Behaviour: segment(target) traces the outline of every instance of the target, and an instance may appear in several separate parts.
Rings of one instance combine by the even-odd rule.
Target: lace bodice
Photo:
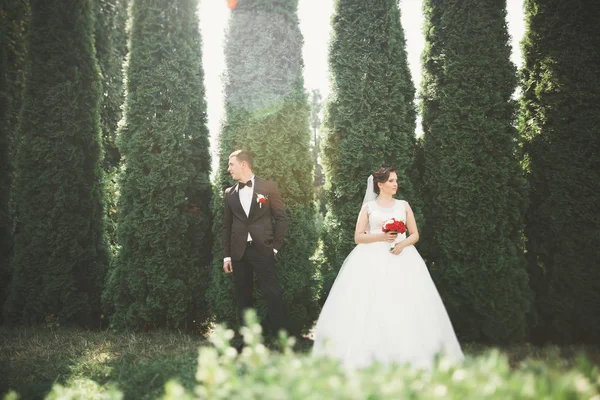
[[[367,204],[369,223],[369,233],[375,234],[378,233],[382,233],[382,225],[387,219],[392,218],[406,222],[406,215],[405,200],[396,200],[393,206],[389,208],[380,207],[375,201],[372,201]],[[399,236],[399,239],[406,237],[406,233]]]

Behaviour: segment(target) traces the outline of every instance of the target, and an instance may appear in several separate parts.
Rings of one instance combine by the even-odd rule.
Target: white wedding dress
[[[340,360],[345,367],[354,368],[366,367],[373,362],[408,364],[418,368],[431,368],[436,354],[440,353],[449,358],[459,361],[464,358],[446,310],[422,258],[414,246],[408,246],[398,255],[391,254],[389,241],[357,245],[345,260],[323,308],[316,326],[313,355],[330,355]],[[382,233],[383,222],[392,217],[406,222],[405,201],[397,200],[392,208],[381,208],[374,200],[368,203],[370,233]],[[402,233],[396,241],[404,239],[407,235]]]

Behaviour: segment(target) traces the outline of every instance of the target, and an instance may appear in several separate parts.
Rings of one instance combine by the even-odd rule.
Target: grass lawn
[[[154,399],[163,393],[164,382],[176,376],[181,384],[190,389],[194,387],[198,347],[207,342],[202,337],[165,331],[159,332],[118,334],[107,331],[86,331],[74,328],[49,329],[42,327],[0,328],[0,394],[13,389],[25,399],[42,398],[51,388],[54,383],[67,384],[78,379],[89,379],[102,386],[116,384],[127,399],[132,398]]]
[[[44,398],[55,382],[65,385],[78,381],[93,382],[102,387],[117,386],[123,393],[126,399],[154,399],[164,394],[164,383],[174,377],[191,392],[194,388],[198,347],[208,342],[203,337],[169,331],[160,331],[144,333],[116,333],[109,331],[89,331],[73,328],[51,328],[40,326],[36,327],[0,328],[0,397],[9,390],[14,390],[20,394],[22,399]],[[578,356],[583,353],[592,363],[600,366],[600,346],[537,347],[528,345],[517,345],[501,349],[508,355],[511,365],[516,366],[526,359],[536,359],[566,369],[574,365]],[[466,343],[463,347],[466,354],[475,355],[484,353],[489,347]],[[299,341],[298,352],[308,352],[312,344],[309,340]]]

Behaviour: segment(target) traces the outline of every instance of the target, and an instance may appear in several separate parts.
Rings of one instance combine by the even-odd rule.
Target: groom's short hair
[[[245,161],[252,170],[253,164],[253,158],[252,154],[248,151],[240,149],[241,150],[237,150],[232,153],[231,153],[229,157],[234,157],[234,155],[239,162]]]

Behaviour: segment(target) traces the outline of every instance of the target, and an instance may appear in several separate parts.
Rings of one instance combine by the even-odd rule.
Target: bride
[[[396,172],[390,168],[380,168],[369,177],[366,195],[357,221],[354,238],[357,245],[345,260],[321,312],[316,327],[313,354],[332,356],[339,359],[345,367],[359,368],[369,366],[372,362],[408,364],[420,368],[431,368],[436,355],[440,354],[458,361],[464,358],[445,308],[423,260],[414,245],[420,239],[414,215],[407,201],[393,199],[398,187]],[[382,231],[383,223],[392,217],[405,223],[410,235]]]

